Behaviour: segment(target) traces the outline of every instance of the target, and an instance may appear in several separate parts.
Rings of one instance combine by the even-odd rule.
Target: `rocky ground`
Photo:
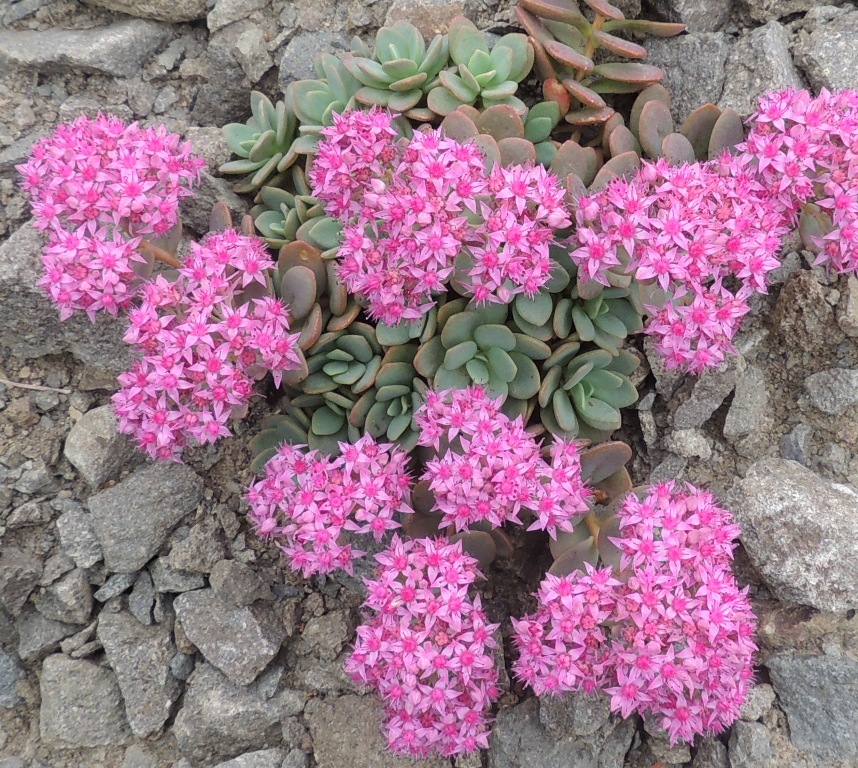
[[[345,48],[351,34],[368,35],[386,21],[406,17],[430,34],[462,11],[490,32],[505,32],[513,20],[509,0],[157,0],[8,0],[0,5],[0,768],[66,767],[395,768],[413,763],[388,756],[377,729],[377,702],[357,691],[341,670],[357,622],[361,594],[355,579],[305,581],[288,573],[273,552],[255,540],[244,521],[240,487],[249,479],[247,441],[269,405],[260,399],[234,440],[188,454],[186,465],[150,465],[118,434],[106,402],[128,357],[116,323],[61,322],[34,286],[40,248],[13,172],[35,141],[65,119],[102,110],[147,123],[162,122],[191,139],[210,164],[200,194],[186,202],[184,216],[191,229],[203,230],[211,202],[222,197],[238,212],[247,206],[214,171],[229,156],[218,126],[248,117],[248,92],[254,85],[276,98],[287,81],[311,75],[312,53]],[[691,379],[666,373],[650,355],[639,404],[628,412],[623,435],[636,447],[635,480],[681,478],[708,486],[728,502],[745,530],[737,565],[742,582],[750,584],[760,622],[759,680],[740,720],[725,738],[672,749],[633,720],[614,719],[603,700],[539,701],[507,682],[489,752],[454,762],[460,768],[609,768],[690,765],[696,768],[844,768],[858,765],[858,319],[858,279],[829,279],[798,251],[787,255],[770,295],[758,303],[740,338],[741,355],[722,371]],[[652,61],[666,68],[678,118],[706,100],[749,114],[757,94],[787,85],[858,89],[858,9],[799,0],[656,0],[642,15],[685,21],[690,34],[648,44]],[[489,595],[493,619],[506,622],[509,606]],[[639,0],[623,0],[627,16],[641,13]],[[492,577],[524,578],[510,567]],[[450,765],[438,758],[413,765]]]

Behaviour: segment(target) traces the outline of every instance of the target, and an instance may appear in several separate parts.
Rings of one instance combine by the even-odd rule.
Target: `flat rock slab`
[[[158,20],[173,23],[191,21],[205,17],[207,9],[207,0],[85,0],[89,4],[96,5],[133,16],[142,18]]]
[[[174,600],[174,609],[189,640],[199,649],[209,662],[225,673],[237,685],[248,685],[257,677],[279,651],[286,634],[286,629],[271,609],[270,605],[236,607],[225,602],[210,589],[182,593]]]
[[[753,564],[777,598],[787,603],[811,606],[823,611],[839,612],[858,607],[858,493],[849,487],[826,480],[793,461],[769,458],[755,463],[744,478],[738,481],[731,490],[728,503],[742,530],[741,540]]]
[[[64,447],[64,455],[91,486],[96,487],[119,474],[126,464],[140,455],[128,436],[118,433],[118,422],[111,406],[105,405],[86,412],[69,432]]]
[[[129,613],[111,613],[104,611],[100,616],[97,631],[98,638],[104,648],[109,663],[116,675],[125,703],[126,714],[132,731],[137,738],[145,738],[159,734],[181,692],[179,683],[170,672],[169,665],[177,651],[166,626],[144,626]]]
[[[811,34],[796,45],[795,54],[797,63],[806,73],[816,92],[823,87],[833,91],[858,88],[858,46],[855,41],[858,37],[858,10],[838,17],[814,30]]]
[[[53,655],[44,660],[40,682],[41,704],[39,721],[42,743],[47,746],[61,748],[108,746],[126,743],[131,735],[126,720],[122,696],[114,672],[85,660],[74,660],[62,655]]]
[[[165,44],[170,34],[169,26],[160,23],[138,19],[129,19],[104,27],[80,30],[17,31],[0,33],[0,67],[9,68],[16,67],[39,70],[81,70],[85,72],[106,74],[111,76],[128,77],[137,74],[147,60]]]
[[[184,517],[195,509],[202,496],[203,481],[186,465],[161,463],[141,468],[117,485],[90,497],[88,503],[92,518],[92,524],[101,544],[107,569],[112,572],[130,573],[141,569],[158,551],[171,531]]]

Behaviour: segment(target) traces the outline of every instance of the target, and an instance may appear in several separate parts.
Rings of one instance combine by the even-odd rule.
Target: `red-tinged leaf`
[[[636,136],[639,131],[639,122],[641,113],[644,106],[651,100],[659,100],[663,102],[670,108],[672,101],[670,93],[665,87],[659,84],[653,84],[644,89],[635,100],[630,113],[629,126],[630,129]]]
[[[608,147],[611,157],[615,157],[628,152],[633,152],[640,155],[641,151],[640,143],[626,126],[618,126],[611,133],[608,139]]]
[[[606,107],[606,103],[600,95],[581,83],[571,78],[568,78],[562,81],[563,86],[569,93],[573,97],[588,107],[599,109]]]
[[[559,107],[561,117],[565,115],[569,110],[571,106],[571,99],[569,93],[557,79],[553,78],[546,78],[543,82],[543,95],[545,100],[555,102]]]
[[[551,80],[558,80],[559,76],[556,70],[553,62],[541,42],[537,41],[535,37],[529,36],[528,39],[533,48],[534,54],[534,64],[538,77],[544,82]]]
[[[679,133],[671,133],[665,137],[662,143],[661,154],[672,165],[690,164],[695,162],[695,154],[694,149],[690,142],[686,137]]]
[[[441,122],[440,127],[446,137],[463,143],[467,142],[480,133],[472,120],[457,109],[445,117]]]
[[[669,107],[662,101],[656,99],[648,102],[644,105],[639,118],[637,137],[645,153],[651,158],[657,158],[661,155],[663,142],[666,136],[673,133],[673,122]]]
[[[647,52],[644,47],[632,42],[622,39],[600,30],[593,33],[600,46],[618,55],[633,59],[643,59],[647,57]]]
[[[713,127],[708,150],[708,159],[715,159],[726,150],[733,151],[735,145],[744,140],[744,127],[740,117],[732,108],[726,108]]]
[[[646,87],[646,83],[631,83],[618,81],[605,78],[599,78],[588,82],[587,86],[597,93],[614,95],[635,93]]]
[[[478,567],[484,571],[494,560],[497,554],[497,548],[494,539],[489,533],[482,531],[469,531],[456,534],[450,537],[450,544],[461,540],[463,551],[478,561]]]
[[[589,187],[590,193],[596,192],[609,183],[612,179],[622,176],[628,178],[632,177],[640,167],[640,157],[634,152],[627,152],[612,158],[604,164]],[[594,297],[585,294],[579,290],[582,299]],[[591,280],[587,285],[592,286],[599,285]]]
[[[534,144],[526,139],[517,137],[510,137],[499,140],[497,144],[500,154],[501,165],[505,167],[513,165],[534,165],[536,162],[536,150]]]
[[[598,65],[592,69],[592,74],[609,79],[633,83],[657,83],[663,79],[665,73],[659,67],[633,62],[614,62]]]
[[[565,117],[566,121],[574,125],[598,125],[603,123],[613,115],[616,110],[606,107],[601,109],[595,108],[587,108],[570,112]]]
[[[548,572],[553,576],[562,577],[577,571],[585,572],[585,564],[595,565],[599,555],[591,536],[586,541],[569,548],[553,563]]]
[[[604,123],[602,131],[602,146],[604,150],[608,151],[609,148],[608,143],[608,139],[610,135],[617,127],[625,124],[622,114],[616,113]]]
[[[520,0],[519,5],[539,17],[544,19],[548,19],[574,25],[577,21],[583,17],[577,5],[569,0]]]
[[[620,441],[613,441],[590,447],[581,453],[581,469],[582,479],[592,485],[600,483],[610,477],[623,468],[632,459],[632,451],[629,445]]]
[[[694,150],[696,159],[703,160],[708,159],[708,151],[710,140],[714,126],[721,115],[721,111],[715,104],[709,103],[701,106],[690,113],[679,130],[690,142]]]
[[[484,110],[476,120],[476,126],[481,133],[487,133],[497,140],[513,137],[520,138],[524,136],[524,124],[520,116],[512,107],[505,105],[495,105]]]
[[[656,22],[644,20],[613,20],[605,23],[602,28],[607,32],[620,31],[630,31],[654,37],[662,37],[662,38],[675,36],[686,30],[685,24],[666,22]]]
[[[625,16],[620,9],[605,0],[584,0],[595,12],[610,20],[620,21],[625,20]]]
[[[521,25],[530,37],[536,39],[538,42],[543,44],[553,39],[551,35],[542,25],[536,17],[524,9],[521,5],[516,5],[515,12],[517,17]]]
[[[583,72],[590,72],[595,68],[592,60],[569,46],[553,40],[544,44],[547,53],[561,64]]]

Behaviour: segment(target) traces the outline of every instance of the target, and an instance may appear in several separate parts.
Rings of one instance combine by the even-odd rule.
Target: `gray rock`
[[[464,0],[393,0],[385,18],[385,24],[390,25],[400,20],[405,20],[416,26],[427,41],[431,40],[436,34],[445,34],[448,30],[449,24],[455,17],[466,13]]]
[[[190,677],[195,667],[195,661],[193,655],[177,652],[170,662],[169,667],[172,674],[177,680],[185,681]]]
[[[133,744],[126,750],[122,763],[118,768],[158,768],[158,761],[156,757],[142,748],[141,745]],[[174,765],[178,766],[178,762]]]
[[[43,271],[41,260],[42,239],[32,224],[28,222],[0,246],[0,346],[7,347],[13,355],[23,358],[33,358],[69,352],[84,364],[99,371],[114,375],[130,367],[131,347],[123,342],[124,323],[122,319],[103,317],[94,325],[80,313],[61,323],[59,313],[36,283]]]
[[[188,126],[184,132],[184,138],[192,143],[195,154],[204,158],[210,171],[214,172],[222,165],[232,159],[232,153],[220,128],[211,126],[207,127]]]
[[[252,83],[257,83],[273,65],[273,61],[268,51],[267,44],[263,30],[258,27],[253,27],[241,33],[236,41],[235,48],[235,56],[248,79]]]
[[[97,634],[103,646],[109,663],[115,674],[125,702],[126,715],[131,729],[137,738],[146,738],[159,734],[181,692],[180,685],[170,671],[169,663],[177,651],[168,629],[161,626],[144,627],[132,616],[127,613],[111,613],[104,611],[99,618]]]
[[[759,97],[768,92],[803,86],[800,76],[794,65],[790,51],[790,40],[786,29],[775,20],[762,27],[752,30],[738,39],[731,49],[726,68],[726,82],[719,104],[722,109],[732,108],[744,118],[756,110]]]
[[[345,696],[337,698],[314,699],[307,703],[305,718],[313,738],[314,754],[318,768],[339,768],[344,765],[353,768],[443,768],[447,768],[449,761],[436,757],[423,760],[414,760],[392,755],[387,749],[386,742],[378,725],[381,715],[379,701],[373,696]]]
[[[752,563],[778,599],[788,603],[808,605],[824,611],[838,612],[858,607],[858,492],[849,487],[825,480],[795,462],[779,459],[763,459],[752,466],[745,477],[735,484],[730,494],[730,505],[742,530],[741,540]]]
[[[769,734],[766,726],[760,723],[739,721],[733,725],[728,747],[730,764],[734,768],[759,768],[768,764],[772,756]]]
[[[93,605],[92,591],[86,573],[83,569],[76,568],[34,596],[33,602],[38,611],[47,618],[55,621],[72,624],[85,624],[89,618]]]
[[[851,275],[847,279],[847,288],[845,294],[839,303],[839,309],[837,320],[840,327],[846,335],[852,338],[858,337],[858,278]]]
[[[61,655],[53,655],[44,660],[40,680],[41,705],[39,723],[42,743],[47,747],[66,748],[108,746],[126,743],[130,735],[125,717],[122,696],[114,673],[87,660],[74,660]]]
[[[248,566],[235,560],[220,560],[213,568],[210,575],[210,583],[216,595],[227,604],[238,607],[249,605],[258,600],[273,600],[273,595],[268,585],[264,583],[258,574]]]
[[[729,19],[731,4],[731,0],[655,0],[653,6],[657,14],[664,20],[678,22],[685,24],[688,32],[716,32],[722,29]]]
[[[758,22],[766,22],[773,19],[777,19],[806,11],[820,5],[840,5],[844,0],[740,0],[740,7]]]
[[[686,458],[700,458],[707,461],[712,455],[711,448],[705,435],[697,429],[680,429],[668,434],[665,438],[665,446],[669,451]]]
[[[537,765],[541,768],[565,768],[571,764],[579,768],[623,768],[625,755],[630,748],[635,729],[634,720],[620,721],[611,715],[604,698],[588,701],[584,695],[558,700],[529,699],[518,705],[498,712],[488,758],[488,768],[520,768]]]
[[[673,420],[673,425],[675,429],[700,428],[725,400],[733,390],[738,380],[744,373],[746,366],[744,359],[738,355],[732,357],[718,369],[710,369],[703,372],[695,381],[689,397],[676,408]]]
[[[38,559],[24,551],[13,547],[6,546],[0,554],[0,603],[12,616],[17,616],[20,612],[28,597],[37,583],[42,572],[42,566]]]
[[[692,768],[729,768],[727,749],[720,741],[713,737],[705,737],[699,741],[697,752],[691,764]]]
[[[215,0],[214,6],[207,16],[207,25],[210,32],[214,32],[228,25],[246,18],[253,12],[266,6],[267,0]]]
[[[295,748],[290,751],[284,760],[281,768],[307,768],[309,765],[309,759],[308,755],[298,748]]]
[[[7,652],[0,648],[0,708],[11,709],[23,701],[16,689],[17,681],[26,675],[16,655]]]
[[[44,587],[48,586],[53,583],[62,576],[75,568],[75,562],[63,552],[60,551],[55,554],[50,556],[45,562],[38,584]]]
[[[152,611],[155,600],[155,590],[152,578],[147,571],[143,571],[139,575],[129,596],[128,603],[129,610],[134,617],[142,624],[147,626],[152,624]]]
[[[787,715],[790,737],[795,746],[828,760],[852,764],[858,762],[858,662],[850,659],[807,655],[791,651],[771,656],[766,662],[781,707]]]
[[[148,59],[166,43],[170,33],[169,27],[155,22],[136,19],[127,19],[105,27],[77,30],[50,29],[45,31],[28,31],[0,32],[0,64],[7,68],[17,67],[42,71],[78,69],[84,72],[106,74],[110,76],[130,77],[138,73]]]
[[[20,493],[31,496],[42,493],[48,493],[56,489],[56,482],[51,471],[41,459],[25,461],[21,466],[21,474],[13,487]]]
[[[195,190],[194,195],[182,198],[180,202],[180,208],[183,224],[198,233],[203,234],[208,232],[210,214],[215,203],[222,201],[226,203],[233,215],[236,223],[240,221],[242,215],[248,212],[248,206],[246,201],[233,192],[233,183],[225,179],[213,176],[207,172],[202,171],[200,185]]]
[[[98,622],[98,618],[81,631],[63,640],[60,644],[60,648],[64,654],[71,656],[85,645],[93,640]]]
[[[672,94],[673,100],[671,109],[677,128],[690,112],[707,102],[717,103],[721,97],[726,77],[725,66],[730,48],[729,39],[724,33],[695,33],[667,39],[652,39],[647,41],[648,63],[661,67],[666,73],[663,83]]]
[[[752,434],[761,428],[767,416],[768,400],[765,377],[761,369],[756,366],[748,365],[745,371],[738,379],[735,390],[735,394],[726,417],[723,432],[724,437],[732,442],[739,438]]]
[[[61,641],[65,638],[75,634],[79,630],[78,626],[55,621],[47,618],[34,609],[28,606],[17,619],[15,625],[20,640],[17,649],[19,657],[26,663],[37,661],[54,652],[59,646]]]
[[[343,35],[321,30],[313,32],[305,32],[295,35],[287,45],[284,50],[280,65],[278,80],[281,90],[285,91],[286,87],[293,81],[305,79],[313,79],[317,77],[313,65],[314,56],[319,52],[326,52],[337,54],[350,50],[350,45],[348,41]]]
[[[813,429],[808,425],[803,423],[797,425],[786,435],[781,440],[779,444],[781,455],[784,459],[796,461],[801,464],[806,464],[808,459],[809,440],[813,433]]]
[[[852,406],[858,403],[858,370],[838,368],[833,368],[809,376],[805,381],[805,385],[811,405],[826,414],[838,416]]]
[[[354,629],[347,611],[334,611],[319,617],[313,617],[306,623],[297,652],[305,654],[310,654],[329,661],[335,660],[344,647],[350,640]]]
[[[216,521],[210,518],[206,518],[192,527],[187,537],[174,544],[168,558],[169,565],[176,570],[194,573],[208,574],[226,555],[225,547],[220,538],[220,530]]]
[[[740,719],[748,721],[755,721],[762,720],[764,716],[771,708],[774,703],[775,697],[774,690],[770,684],[756,684],[750,691],[747,699],[740,712]]]
[[[193,121],[202,125],[221,125],[231,122],[243,122],[249,114],[248,93],[251,85],[235,55],[237,39],[247,27],[246,22],[240,22],[211,34],[201,68],[201,76],[205,81],[197,93],[191,113]]]
[[[140,454],[126,435],[120,434],[117,430],[117,420],[111,406],[106,405],[87,411],[72,428],[67,436],[64,448],[64,455],[91,486],[96,487],[115,476],[133,459]]]
[[[70,556],[78,567],[86,569],[91,567],[102,560],[103,556],[101,545],[92,526],[91,516],[81,505],[76,505],[63,513],[57,520],[57,529],[60,537],[61,545],[65,553]]]
[[[249,685],[277,654],[286,636],[285,628],[276,615],[267,607],[235,607],[223,602],[210,588],[180,594],[174,602],[174,609],[188,638],[203,654],[208,661],[222,671],[237,685]]]
[[[150,565],[150,570],[156,591],[160,593],[179,593],[202,588],[205,584],[205,580],[202,574],[178,571],[171,567],[167,557],[159,557]]]
[[[296,716],[303,710],[306,697],[302,692],[287,690],[268,700],[264,700],[252,689],[237,686],[211,665],[205,664],[196,669],[189,680],[182,708],[177,717],[172,730],[182,754],[195,766],[207,766],[235,757],[248,751],[264,749],[280,743],[281,718]]]
[[[852,89],[858,87],[858,47],[854,44],[858,33],[858,10],[835,18],[830,22],[820,26],[807,37],[796,44],[794,51],[797,64],[806,74],[815,91],[823,87],[832,90]]]
[[[268,749],[246,753],[228,761],[219,764],[216,768],[281,768],[283,762],[286,757],[286,753],[280,749]]]
[[[206,0],[85,0],[86,2],[136,17],[175,23],[191,21],[205,17],[207,6]]]
[[[30,501],[15,508],[9,515],[5,522],[7,529],[12,530],[44,524],[50,522],[52,516],[50,507],[46,504],[35,501]]]
[[[133,572],[141,569],[158,550],[170,532],[180,520],[195,509],[202,496],[202,480],[188,466],[177,464],[159,464],[141,468],[117,485],[92,496],[88,502],[92,517],[93,526],[101,543],[106,567],[112,572]]]
[[[94,598],[100,602],[104,603],[122,593],[134,584],[137,576],[135,573],[118,573],[110,576],[101,588],[94,593]]]

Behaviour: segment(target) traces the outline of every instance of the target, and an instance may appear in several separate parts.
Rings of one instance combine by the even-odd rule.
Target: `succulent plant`
[[[581,126],[601,124],[614,113],[602,95],[633,93],[661,80],[665,74],[659,67],[638,63],[648,55],[644,47],[612,34],[616,32],[630,32],[666,37],[684,32],[685,25],[641,20],[627,20],[619,9],[604,0],[584,0],[595,15],[591,23],[573,0],[520,0],[515,13],[528,34],[534,49],[536,66],[543,83],[546,98],[556,98],[568,122]],[[599,48],[634,61],[594,64],[594,54]]]
[[[632,405],[637,399],[637,392],[628,377],[638,365],[638,358],[623,349],[614,355],[604,349],[593,349],[583,352],[579,341],[568,341],[558,346],[543,364],[543,378],[538,397],[543,425],[553,434],[570,438],[579,437],[601,443],[621,426],[620,409]]]
[[[523,102],[515,96],[518,85],[533,68],[534,51],[526,36],[520,33],[507,34],[500,38],[490,50],[485,34],[466,18],[458,15],[449,25],[449,56],[456,65],[455,71],[443,70],[439,73],[440,83],[428,93],[428,107],[438,115],[447,115],[463,105],[474,105],[479,99],[485,107],[501,104],[512,106],[521,116],[528,110]]]
[[[230,150],[240,158],[230,161],[220,167],[220,172],[226,174],[241,174],[246,176],[235,185],[235,192],[246,193],[255,191],[293,163],[297,157],[294,145],[296,139],[298,120],[291,106],[291,85],[287,87],[286,100],[274,104],[264,95],[257,91],[252,91],[250,99],[252,115],[245,124],[231,123],[223,127],[222,131]]]
[[[480,308],[467,307],[467,299],[460,298],[447,303],[438,311],[438,333],[420,346],[414,361],[414,368],[437,389],[461,389],[473,384],[484,385],[491,396],[504,400],[504,411],[509,415],[529,415],[529,401],[539,390],[540,378],[538,369],[534,361],[549,358],[550,348],[544,343],[520,333],[516,333],[507,326],[508,306],[501,304],[490,304]]]
[[[375,105],[387,107],[413,120],[424,121],[432,120],[435,116],[431,109],[419,105],[429,91],[437,85],[439,72],[449,63],[448,37],[437,34],[427,47],[423,37],[417,28],[402,19],[390,26],[382,27],[377,33],[373,50],[369,49],[359,38],[355,37],[352,44],[352,54],[344,59],[343,64],[351,74],[362,86],[356,93],[356,101],[368,106]]]
[[[295,81],[289,87],[288,99],[295,114],[300,123],[299,128],[298,148],[294,151],[308,154],[313,152],[321,129],[332,124],[332,115],[355,108],[356,102],[356,95],[361,86],[360,82],[353,77],[337,57],[328,53],[321,53],[316,56],[314,63],[317,79]]]

